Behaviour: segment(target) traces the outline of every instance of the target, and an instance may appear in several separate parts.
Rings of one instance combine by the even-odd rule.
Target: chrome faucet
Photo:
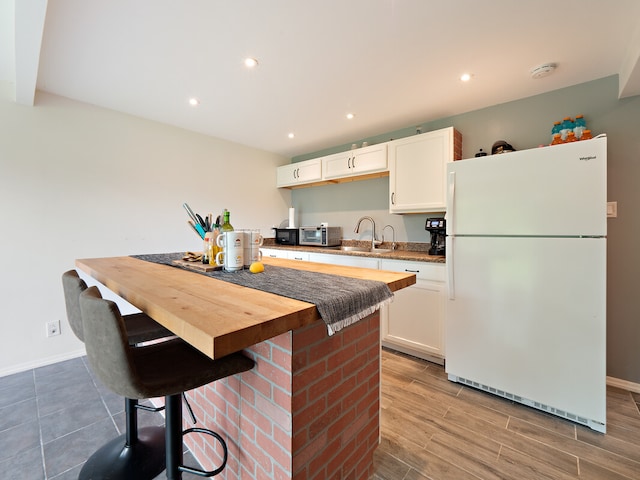
[[[385,240],[384,236],[384,232],[387,227],[391,228],[392,232],[392,239],[391,250],[395,250],[396,246],[395,239],[395,230],[393,226],[389,224],[388,224],[384,226],[382,230],[382,240],[383,244]]]
[[[360,225],[363,220],[368,220],[371,222],[372,226],[372,237],[371,250],[375,250],[375,245],[381,243],[376,240],[375,226],[375,222],[372,217],[368,216],[362,216],[358,221],[356,226],[354,230],[355,233],[359,233],[359,231]]]

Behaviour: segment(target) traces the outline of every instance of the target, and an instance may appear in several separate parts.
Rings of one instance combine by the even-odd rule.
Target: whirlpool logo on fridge
[[[579,157],[579,160],[582,161],[588,161],[592,160],[597,159],[597,156],[593,155],[591,156]]]

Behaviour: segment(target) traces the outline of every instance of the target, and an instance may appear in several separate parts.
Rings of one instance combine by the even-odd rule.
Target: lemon
[[[264,265],[260,262],[253,262],[250,266],[249,270],[253,273],[259,273],[264,272]]]

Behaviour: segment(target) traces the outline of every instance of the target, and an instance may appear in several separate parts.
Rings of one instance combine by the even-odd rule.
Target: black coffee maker
[[[444,218],[427,218],[425,226],[425,230],[430,231],[430,247],[428,253],[431,255],[445,256],[446,225],[446,222]]]

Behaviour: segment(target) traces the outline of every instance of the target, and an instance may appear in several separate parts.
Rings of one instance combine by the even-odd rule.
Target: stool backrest
[[[74,333],[80,340],[84,342],[83,324],[79,301],[80,294],[87,289],[87,284],[80,278],[75,270],[66,271],[62,276],[62,280],[66,307],[68,320],[71,328]]]
[[[97,287],[92,286],[80,294],[79,301],[87,356],[92,370],[109,389],[122,396],[134,399],[146,398],[145,394],[141,392],[139,378],[135,369],[126,331],[123,319],[117,306],[113,301],[103,299]]]

